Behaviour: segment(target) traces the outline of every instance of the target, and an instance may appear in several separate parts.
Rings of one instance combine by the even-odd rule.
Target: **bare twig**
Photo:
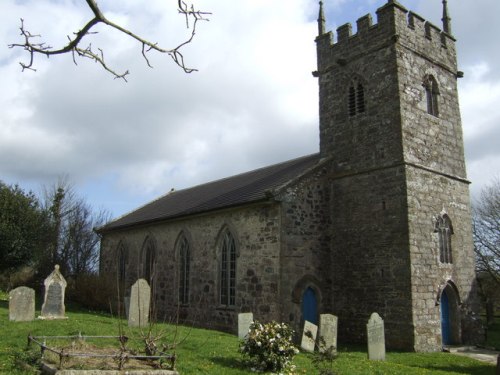
[[[194,5],[189,5],[182,0],[178,0],[178,12],[186,17],[186,28],[191,28],[191,33],[188,39],[171,49],[160,47],[158,43],[154,43],[107,19],[100,9],[95,0],[85,0],[93,13],[94,17],[84,25],[82,29],[75,33],[73,37],[68,36],[68,43],[64,46],[60,48],[54,48],[45,44],[44,42],[35,42],[36,38],[41,38],[41,35],[33,34],[25,28],[24,20],[21,18],[20,35],[24,38],[24,43],[14,43],[9,45],[9,48],[22,48],[28,52],[29,56],[28,62],[20,62],[23,72],[25,69],[36,71],[34,67],[34,58],[35,54],[41,54],[49,57],[53,55],[58,55],[68,53],[72,54],[73,62],[77,65],[76,56],[92,60],[99,64],[107,71],[113,75],[115,79],[122,79],[127,82],[126,76],[130,74],[128,70],[123,73],[118,73],[108,65],[104,58],[104,52],[98,48],[98,52],[94,51],[90,43],[87,48],[81,48],[80,45],[84,37],[96,33],[90,30],[100,22],[127,35],[141,44],[142,48],[142,55],[149,67],[153,68],[146,54],[152,51],[169,55],[176,64],[187,73],[195,72],[197,69],[187,67],[184,60],[184,57],[180,50],[186,45],[191,43],[196,33],[196,29],[198,21],[208,21],[207,16],[212,13],[195,10]],[[193,23],[190,27],[190,19]]]

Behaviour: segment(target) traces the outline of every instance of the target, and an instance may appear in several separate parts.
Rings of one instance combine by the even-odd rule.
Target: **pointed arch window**
[[[365,90],[363,84],[357,80],[355,80],[350,83],[348,94],[348,111],[350,117],[354,117],[360,114],[365,112]]]
[[[220,246],[221,246],[220,273],[220,304],[226,306],[235,306],[236,286],[236,246],[234,238],[229,230],[225,230]]]
[[[151,287],[153,283],[156,261],[156,251],[153,240],[149,237],[145,242],[143,247],[142,258],[142,278],[148,282]]]
[[[440,255],[440,262],[442,263],[449,264],[453,263],[451,238],[454,233],[452,223],[450,218],[446,213],[442,213],[436,217],[435,229],[434,232],[438,234],[439,245]]]
[[[125,284],[126,278],[126,274],[128,262],[128,254],[126,250],[124,245],[121,243],[118,250],[117,274],[118,279],[118,283],[121,293],[125,292],[124,291]]]
[[[182,304],[189,304],[190,282],[189,283],[190,276],[190,269],[191,255],[189,243],[187,239],[183,236],[180,242],[179,249],[179,302]]]
[[[431,74],[425,78],[423,85],[425,89],[426,97],[427,112],[431,115],[436,116],[434,117],[439,117],[439,109],[438,102],[439,90],[437,82],[435,78]]]

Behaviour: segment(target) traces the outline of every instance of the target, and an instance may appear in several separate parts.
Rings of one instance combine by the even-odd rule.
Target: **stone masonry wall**
[[[385,321],[387,347],[408,349],[413,347],[413,332],[411,290],[411,273],[408,246],[408,230],[406,214],[406,189],[403,167],[394,167],[331,180],[331,205],[333,234],[332,239],[333,313],[339,316],[339,342],[366,343],[366,324],[372,312],[377,312]]]
[[[310,286],[315,292],[318,300],[318,314],[325,313],[331,313],[331,293],[332,278],[330,258],[331,226],[329,207],[329,191],[325,177],[326,171],[330,168],[331,162],[322,164],[295,183],[284,190],[278,197],[282,205],[282,218],[281,229],[282,233],[281,256],[281,272],[280,302],[283,308],[282,321],[289,323],[298,332],[302,331],[304,321],[301,308],[303,292]]]
[[[477,309],[477,303],[475,285],[475,260],[471,230],[471,215],[470,210],[468,184],[464,182],[444,177],[418,168],[408,167],[407,173],[409,197],[410,241],[412,280],[413,320],[415,324],[415,334],[416,338],[415,347],[416,351],[433,351],[440,350],[442,345],[439,298],[442,291],[449,281],[457,287],[461,304],[460,316],[464,319]],[[453,264],[440,263],[439,255],[439,236],[434,231],[435,219],[444,209],[452,221],[454,233],[451,239]],[[461,332],[461,322],[457,321],[458,328],[457,339],[461,341],[469,333]]]
[[[175,316],[178,304],[178,277],[179,257],[176,253],[175,245],[181,233],[185,234],[190,244],[191,251],[190,304],[179,307],[182,320],[193,321],[196,325],[237,333],[237,313],[242,312],[253,312],[256,319],[265,320],[280,319],[281,308],[277,295],[279,286],[280,258],[280,205],[267,203],[238,209],[197,216],[189,219],[166,222],[121,232],[108,233],[104,238],[101,251],[101,273],[107,274],[116,272],[117,262],[116,250],[120,243],[125,243],[129,253],[128,274],[137,277],[141,262],[140,255],[142,246],[147,237],[154,239],[157,253],[156,274],[154,295],[158,319],[169,320]],[[219,305],[219,234],[225,226],[230,229],[236,240],[238,253],[236,271],[236,306],[228,308]],[[134,277],[128,279],[130,286]]]

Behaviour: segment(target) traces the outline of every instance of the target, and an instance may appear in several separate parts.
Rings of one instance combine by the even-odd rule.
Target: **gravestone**
[[[40,319],[66,319],[65,314],[65,306],[64,302],[65,296],[65,290],[67,283],[59,270],[59,265],[56,265],[54,271],[45,279],[44,284],[45,288],[44,301],[41,312]]]
[[[244,339],[247,337],[250,327],[254,320],[253,317],[253,313],[242,313],[238,314],[238,335],[239,339]]]
[[[336,353],[337,351],[337,340],[338,324],[338,320],[337,316],[330,314],[321,314],[320,316],[319,337],[323,339],[324,342],[320,342],[319,349],[320,352],[326,352],[330,347],[334,347],[333,352]]]
[[[128,326],[133,327],[143,327],[149,324],[149,319],[150,301],[151,295],[151,291],[150,287],[145,279],[138,279],[132,286],[131,291],[129,307],[128,318]]]
[[[35,292],[33,289],[26,287],[19,287],[9,292],[9,321],[31,321],[35,319]]]
[[[305,321],[301,343],[301,348],[306,351],[310,352],[314,352],[317,334],[318,328],[318,326],[308,321]]]
[[[385,344],[384,321],[377,313],[373,313],[370,318],[367,325],[368,354],[368,358],[371,360],[385,360]]]

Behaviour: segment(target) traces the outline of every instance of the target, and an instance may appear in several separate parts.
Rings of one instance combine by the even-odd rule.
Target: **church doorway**
[[[302,315],[304,321],[308,321],[316,325],[318,324],[318,309],[316,292],[309,286],[304,292],[302,299]]]
[[[442,345],[451,345],[460,343],[460,329],[459,308],[458,295],[453,287],[449,283],[441,293],[440,303]]]

